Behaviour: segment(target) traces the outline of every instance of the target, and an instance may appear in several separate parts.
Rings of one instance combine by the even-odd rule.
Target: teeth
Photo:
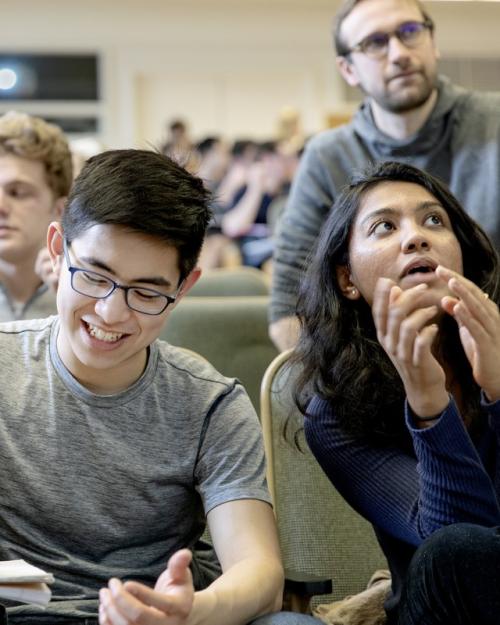
[[[87,323],[88,330],[90,335],[99,340],[109,342],[114,342],[121,338],[123,335],[122,333],[118,333],[106,332],[97,326]]]

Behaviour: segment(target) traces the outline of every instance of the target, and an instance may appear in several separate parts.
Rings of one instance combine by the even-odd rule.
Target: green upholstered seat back
[[[214,269],[203,273],[198,281],[189,292],[189,296],[213,296],[217,297],[222,296],[264,296],[269,294],[269,278],[264,272],[258,269],[251,267],[241,266],[243,267]]]
[[[270,366],[263,381],[261,403],[261,415],[268,465],[268,479],[273,498],[285,568],[333,579],[333,596],[315,598],[314,603],[340,599],[363,590],[376,569],[387,568],[387,564],[376,539],[371,525],[350,507],[332,485],[312,455],[305,440],[303,428],[303,417],[293,402],[292,391],[296,370],[286,365],[289,356],[285,353],[280,355]]]
[[[202,355],[224,375],[238,378],[247,390],[257,412],[259,408],[259,396],[261,380],[268,365],[278,353],[276,349],[269,338],[267,317],[268,297],[264,296],[232,297],[193,297],[187,297],[171,312],[161,337],[172,344],[190,349]]]

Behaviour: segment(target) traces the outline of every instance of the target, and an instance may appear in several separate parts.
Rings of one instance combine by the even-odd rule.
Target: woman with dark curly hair
[[[500,478],[500,278],[498,255],[482,229],[469,217],[442,182],[411,166],[391,162],[376,165],[353,181],[339,197],[319,239],[304,280],[298,306],[303,331],[294,358],[302,366],[295,397],[305,415],[306,440],[327,475],[346,500],[373,525],[392,572],[392,592],[386,603],[389,624],[497,625],[500,612]]]

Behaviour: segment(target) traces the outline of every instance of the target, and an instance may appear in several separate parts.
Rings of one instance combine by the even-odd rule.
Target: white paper
[[[53,583],[54,579],[53,575],[37,567],[32,565],[21,559],[17,560],[0,561],[0,599],[6,599],[26,603],[30,603],[45,607],[49,602],[51,598],[51,591],[47,584]]]
[[[44,583],[26,583],[24,584],[14,584],[16,585],[4,584],[0,584],[0,598],[5,599],[38,605],[44,607],[48,604],[51,598],[51,589]]]
[[[7,583],[18,583],[35,582],[54,583],[54,576],[37,567],[32,565],[21,559],[17,560],[0,561],[0,585]]]

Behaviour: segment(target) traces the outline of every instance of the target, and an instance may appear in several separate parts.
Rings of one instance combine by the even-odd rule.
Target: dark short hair
[[[333,43],[338,56],[347,56],[350,52],[350,51],[345,41],[343,41],[341,34],[342,25],[344,21],[357,5],[361,2],[366,2],[370,0],[343,0],[335,15],[333,22]],[[434,31],[434,22],[421,3],[420,0],[413,0],[419,9],[424,19],[429,22],[431,31]]]
[[[169,129],[171,132],[180,131],[185,131],[187,130],[187,126],[185,122],[183,120],[179,119],[173,119],[169,124]]]
[[[355,176],[338,197],[324,225],[308,264],[308,268],[301,285],[298,303],[298,315],[303,328],[294,357],[302,366],[296,389],[296,401],[305,412],[308,398],[314,393],[334,403],[336,412],[345,428],[353,434],[368,433],[370,428],[391,431],[400,420],[404,395],[401,380],[377,339],[370,307],[364,299],[348,300],[342,293],[337,276],[337,267],[349,265],[349,242],[353,224],[364,196],[378,184],[386,182],[408,182],[421,186],[434,196],[447,212],[455,235],[461,248],[464,276],[479,286],[496,304],[500,303],[500,274],[498,254],[482,228],[467,214],[447,187],[435,177],[410,165],[397,162],[386,162],[372,165],[364,172]],[[461,348],[456,322],[446,317],[445,346],[457,367],[465,398],[474,404],[474,385],[468,364]]]
[[[253,147],[257,148],[256,142],[250,139],[238,139],[234,141],[231,150],[231,156],[236,157],[243,156],[248,149]]]
[[[210,196],[201,179],[192,175],[168,157],[153,151],[128,149],[106,151],[89,159],[74,182],[61,223],[69,243],[95,224],[105,224],[123,226],[134,232],[145,234],[160,240],[178,250],[180,277],[181,282],[196,265],[211,214],[209,206]]]
[[[269,140],[261,142],[258,145],[257,159],[265,155],[271,155],[277,153],[277,142],[272,140]]]
[[[203,156],[207,154],[212,148],[221,142],[221,138],[218,136],[208,136],[203,139],[196,145],[196,149],[199,154]]]

